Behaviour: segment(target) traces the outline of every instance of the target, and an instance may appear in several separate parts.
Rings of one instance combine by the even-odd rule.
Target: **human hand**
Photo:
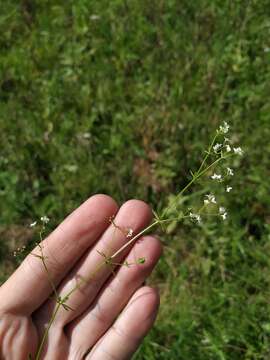
[[[63,221],[41,244],[48,271],[47,273],[40,258],[34,255],[39,253],[39,246],[30,253],[20,266],[0,289],[0,359],[23,360],[36,358],[40,342],[57,305],[56,298],[52,296],[52,281],[59,296],[63,299],[80,279],[87,279],[102,261],[101,253],[112,254],[127,242],[126,236],[108,220],[116,214],[115,221],[117,227],[134,229],[134,235],[144,229],[151,222],[151,211],[143,201],[129,200],[118,210],[116,203],[107,195],[95,195],[89,199]],[[142,285],[161,255],[161,244],[154,236],[144,236],[117,256],[114,262],[121,263],[126,259],[128,263],[134,263],[131,267],[121,266],[114,275],[110,266],[104,266],[88,281],[82,282],[78,289],[71,294],[65,304],[72,309],[68,311],[61,306],[51,326],[41,355],[42,359],[67,359],[116,360],[129,359],[152,326],[156,316],[159,304],[159,296],[156,290]],[[147,260],[142,264],[134,264],[142,256]]]

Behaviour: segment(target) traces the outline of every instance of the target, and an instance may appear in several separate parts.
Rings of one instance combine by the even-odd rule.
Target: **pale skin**
[[[157,263],[162,251],[160,242],[156,237],[148,235],[140,238],[117,256],[116,263],[127,261],[131,266],[120,266],[113,273],[110,266],[103,266],[90,281],[80,281],[88,278],[103,260],[99,252],[111,255],[124,245],[127,240],[123,232],[110,223],[109,219],[114,216],[116,225],[124,229],[132,229],[136,235],[151,222],[152,217],[150,207],[140,200],[130,200],[119,208],[113,199],[105,195],[95,195],[85,202],[62,222],[42,243],[43,250],[51,280],[55,286],[58,294],[63,297],[79,282],[81,287],[73,292],[65,304],[73,309],[68,311],[61,307],[50,329],[48,338],[43,349],[41,358],[47,360],[62,359],[73,360],[77,359],[98,360],[119,360],[130,359],[154,323],[159,305],[159,295],[156,289],[142,285]],[[56,302],[48,276],[40,259],[32,254],[38,254],[40,248],[36,247],[26,258],[21,265],[0,288],[0,359],[15,360],[26,360],[30,354],[35,357],[41,338],[55,308]],[[145,263],[137,265],[136,260],[142,257],[146,259]]]

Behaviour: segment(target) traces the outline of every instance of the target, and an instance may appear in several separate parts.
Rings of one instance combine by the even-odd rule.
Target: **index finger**
[[[94,244],[109,225],[109,219],[116,213],[118,209],[117,205],[113,199],[106,195],[99,194],[91,197],[63,221],[41,244],[42,248],[42,252],[46,262],[47,272],[41,259],[30,253],[9,279],[4,283],[0,289],[0,311],[5,312],[11,311],[17,313],[29,315],[34,311],[46,300],[53,290],[51,282],[56,286],[90,246]],[[33,249],[33,254],[40,254],[40,248]]]

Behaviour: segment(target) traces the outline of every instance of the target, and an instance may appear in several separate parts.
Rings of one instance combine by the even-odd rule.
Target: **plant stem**
[[[218,164],[221,160],[224,160],[233,155],[226,155],[228,156],[223,156],[217,159],[207,167],[203,170],[201,172],[197,171],[194,175],[192,179],[178,194],[175,199],[173,203],[164,210],[161,217],[162,218],[167,214],[168,210],[169,210],[175,206],[179,199],[183,194],[186,190],[188,190],[193,183],[207,172],[213,167]],[[206,159],[209,155],[207,154],[205,158]],[[200,166],[200,170],[202,167],[203,166]]]
[[[216,135],[209,148],[209,150],[197,172],[194,174],[192,180],[180,191],[172,205],[168,207],[163,211],[161,219],[153,221],[150,225],[145,228],[132,238],[120,248],[112,255],[108,257],[111,260],[115,258],[128,247],[140,237],[148,231],[157,225],[161,223],[174,221],[178,221],[185,217],[185,216],[180,219],[176,218],[162,219],[166,214],[168,210],[172,208],[183,194],[193,183],[221,161],[226,159],[233,155],[222,156],[216,160],[211,164],[203,170],[202,169],[209,156],[212,147],[216,139],[217,135]],[[48,336],[49,331],[62,304],[61,301],[59,301],[53,313],[49,323],[44,333],[36,356],[36,360],[40,360],[41,353]],[[84,282],[90,281],[98,272],[102,267],[107,265],[106,259],[101,262],[89,276],[88,279],[82,280],[75,285],[67,294],[63,299],[68,300],[72,293],[76,291],[80,286]],[[54,292],[57,294],[54,285],[52,287]],[[45,265],[45,269],[48,274],[46,263]],[[49,282],[51,280],[49,275]]]
[[[44,333],[41,342],[39,346],[38,352],[36,356],[36,360],[39,360],[40,358],[41,353],[48,336],[49,331],[52,325],[61,306],[61,302],[58,302],[58,303],[55,309],[48,325],[45,332]],[[155,226],[159,223],[159,221],[155,221],[140,232],[131,239],[126,243],[111,256],[110,255],[110,259],[113,259],[120,253],[145,233]],[[107,265],[106,260],[103,260],[90,275],[85,281],[85,279],[79,283],[76,284],[64,297],[64,299],[68,299],[71,295],[74,292],[79,288],[82,283],[86,281],[90,281],[98,272],[103,266]]]
[[[137,239],[143,235],[145,233],[151,229],[159,223],[159,221],[155,221],[152,223],[151,224],[136,235],[125,244],[111,256],[111,259],[113,259],[120,253],[125,249]]]
[[[216,140],[219,134],[217,133],[216,133],[208,149],[207,153],[202,162],[197,172],[195,173],[198,174],[199,174],[207,160],[211,152],[212,148],[213,147]]]
[[[155,226],[159,223],[159,221],[155,221],[136,235],[126,243],[112,255],[110,256],[109,257],[110,260],[114,259],[115,257],[145,233]],[[93,277],[103,266],[107,265],[106,260],[104,260],[99,264],[93,272],[89,275],[88,279],[85,279],[79,283],[73,288],[69,291],[65,297],[66,298],[68,298],[74,291],[80,287],[81,283],[85,282],[90,281]]]
[[[47,339],[49,331],[53,323],[60,308],[61,304],[62,303],[58,303],[52,315],[44,333],[39,346],[38,351],[36,355],[35,360],[39,360],[41,356],[42,352],[45,342]]]

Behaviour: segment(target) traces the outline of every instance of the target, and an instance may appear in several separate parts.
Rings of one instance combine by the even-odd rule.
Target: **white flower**
[[[181,123],[179,123],[178,126],[179,129],[182,130],[184,129],[184,125]]]
[[[86,132],[87,133],[83,133],[82,136],[84,139],[90,139],[91,138],[91,134]]]
[[[127,233],[126,237],[129,238],[131,238],[133,234],[134,230],[133,232],[133,229],[129,228],[127,232]]]
[[[222,126],[219,127],[219,131],[224,134],[226,134],[229,130],[230,127],[226,121],[224,121]]]
[[[221,148],[222,148],[222,144],[218,143],[214,145],[213,148],[214,152],[217,153],[218,153]]]
[[[226,213],[226,209],[223,207],[219,207],[219,213],[222,214]]]
[[[214,173],[211,177],[211,179],[216,180],[217,180],[221,181],[222,179],[222,175]]]
[[[234,153],[238,155],[243,155],[243,151],[241,147],[236,147],[238,148],[233,148]]]
[[[31,228],[36,226],[37,225],[37,221],[35,221],[28,226],[31,227]]]
[[[227,216],[227,212],[225,208],[224,207],[220,207],[219,210],[220,215],[223,220],[226,220]]]
[[[50,220],[47,216],[43,216],[40,218],[41,222],[44,222],[42,223],[47,224]]]
[[[94,14],[90,16],[90,20],[95,21],[100,19],[100,16],[95,14]]]
[[[227,167],[227,175],[229,176],[233,176],[234,174],[233,170],[231,168]]]
[[[195,214],[191,212],[190,211],[189,215],[191,219],[196,221],[197,223],[201,223],[201,216],[199,214]]]
[[[227,152],[231,152],[231,147],[228,143],[225,147],[226,151]]]
[[[232,187],[228,186],[226,188],[226,192],[228,192],[229,193],[232,189]]]
[[[214,204],[216,204],[216,200],[214,195],[212,194],[209,194],[205,195],[206,199],[204,201],[205,204],[209,204],[210,202]]]
[[[221,215],[222,219],[225,220],[226,220],[227,216],[227,212],[226,212],[222,214]]]

